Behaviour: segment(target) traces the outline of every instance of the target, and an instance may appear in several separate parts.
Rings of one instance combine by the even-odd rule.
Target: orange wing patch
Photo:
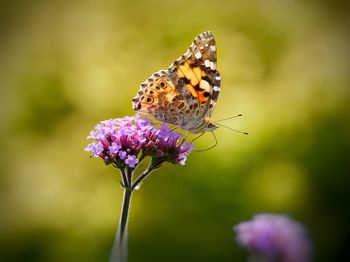
[[[190,83],[185,86],[191,94],[194,97],[198,97],[197,92],[194,87],[197,86],[201,78],[201,69],[197,67],[197,68],[192,69],[189,64],[185,61],[185,63],[181,64],[178,69],[177,72],[177,74],[181,77],[185,77],[188,81]]]
[[[186,61],[178,67],[177,72],[178,75],[187,79],[189,83],[185,86],[192,96],[197,98],[199,102],[199,104],[204,104],[208,100],[210,93],[211,86],[210,85],[207,81],[203,79],[203,76],[207,76],[206,75],[205,71],[198,67],[191,68],[188,62]]]
[[[210,93],[209,92],[205,90],[200,90],[202,91],[198,91],[198,99],[201,104],[202,104],[206,103],[210,95]]]
[[[201,78],[201,69],[197,67],[197,68],[192,69],[188,63],[186,62],[181,65],[180,65],[178,70],[177,73],[182,77],[186,77],[190,82],[192,86],[196,86],[200,80]]]
[[[186,87],[193,97],[198,97],[196,90],[193,88],[195,87],[190,84],[188,84],[184,87]]]

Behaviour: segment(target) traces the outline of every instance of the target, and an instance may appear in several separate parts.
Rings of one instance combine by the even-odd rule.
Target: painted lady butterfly
[[[209,32],[204,32],[197,36],[187,52],[178,59],[166,70],[162,70],[155,73],[140,85],[140,89],[132,101],[134,110],[144,113],[148,113],[157,119],[177,126],[182,129],[192,133],[201,133],[219,128],[214,123],[210,122],[210,118],[213,112],[220,90],[220,75],[216,68],[216,44],[213,35]]]

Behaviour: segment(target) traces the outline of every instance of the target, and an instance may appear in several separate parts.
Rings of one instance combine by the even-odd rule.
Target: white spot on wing
[[[210,67],[213,71],[214,70],[216,69],[216,65],[215,62],[210,61]]]
[[[204,63],[204,64],[206,67],[210,67],[210,61],[209,60],[205,60]]]
[[[196,54],[195,52],[195,57],[198,59],[202,58],[201,57],[201,53],[199,50]]]
[[[216,50],[216,46],[215,45],[211,45],[210,48],[214,53]]]
[[[201,86],[199,87],[209,92],[210,90],[210,86],[208,82],[204,80],[201,80],[199,85]]]
[[[216,76],[215,78],[216,80],[220,80],[222,78],[220,76]]]
[[[220,87],[216,86],[214,86],[213,89],[215,91],[220,91]]]

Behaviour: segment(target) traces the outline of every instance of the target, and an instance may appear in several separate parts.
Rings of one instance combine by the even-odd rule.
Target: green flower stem
[[[132,193],[148,175],[164,161],[154,161],[153,159],[147,168],[133,183],[131,182],[132,176],[132,169],[128,168],[121,170],[123,182],[124,193],[121,214],[117,233],[114,242],[110,259],[109,262],[127,262],[127,235],[128,219],[131,199]]]
[[[127,260],[127,235],[128,217],[130,206],[131,198],[133,190],[129,187],[125,187],[124,190],[124,194],[121,215],[119,225],[116,237],[113,245],[112,252],[110,259],[110,262],[126,262]]]
[[[121,184],[123,188],[131,186],[130,185],[129,180],[127,176],[127,172],[126,168],[124,169],[120,168],[115,165],[114,166],[114,167],[119,168],[121,173],[122,180]]]
[[[131,186],[132,190],[133,190],[138,187],[143,180],[149,175],[149,173],[158,167],[163,162],[165,161],[161,160],[163,161],[154,161],[153,158],[151,162],[145,171],[133,182]]]
[[[142,181],[153,169],[153,168],[149,166],[143,173],[143,174],[138,177],[134,182],[134,184],[133,182],[131,187],[133,191]]]

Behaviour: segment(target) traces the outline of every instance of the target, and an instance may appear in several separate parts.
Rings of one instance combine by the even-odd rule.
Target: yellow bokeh
[[[0,252],[6,261],[107,261],[119,217],[122,194],[119,172],[83,150],[89,142],[86,138],[95,125],[102,120],[134,114],[131,103],[141,83],[154,72],[166,68],[186,51],[194,37],[204,31],[211,30],[217,42],[218,66],[222,81],[221,91],[212,119],[216,121],[239,114],[244,116],[220,122],[227,127],[250,133],[247,137],[222,126],[215,132],[218,144],[212,150],[191,153],[185,166],[164,165],[147,179],[134,197],[131,209],[129,240],[130,261],[244,261],[245,256],[233,242],[232,225],[260,212],[289,213],[307,226],[316,245],[316,261],[342,259],[350,229],[348,163],[350,143],[349,70],[350,66],[348,16],[345,4],[337,1],[183,1],[65,1],[8,1],[0,7],[0,147]],[[216,142],[209,132],[195,142],[197,149],[207,149]]]

